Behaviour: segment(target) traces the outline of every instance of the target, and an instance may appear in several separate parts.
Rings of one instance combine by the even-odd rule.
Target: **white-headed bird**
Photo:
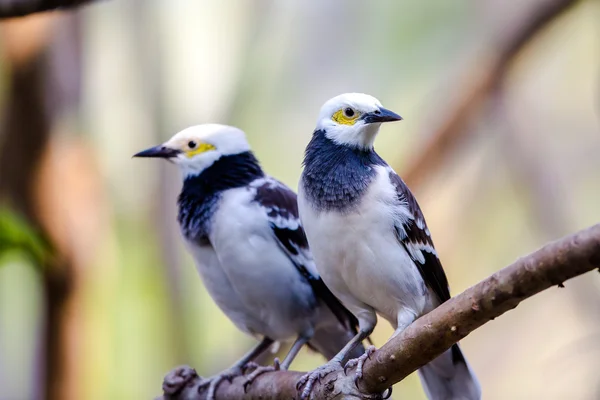
[[[315,380],[338,368],[349,351],[371,334],[376,324],[378,314],[393,324],[396,336],[417,318],[450,299],[448,282],[432,241],[431,235],[416,199],[402,180],[374,150],[373,143],[382,123],[402,120],[400,116],[384,108],[378,100],[370,95],[351,93],[338,96],[326,102],[321,109],[316,129],[306,149],[298,199],[301,218],[321,277],[334,294],[359,320],[359,333],[328,363],[303,377],[299,384],[305,384],[303,396],[308,396]],[[479,399],[481,395],[480,385],[457,344],[451,349],[420,369],[419,374],[429,399]],[[370,347],[364,355],[355,360],[350,360],[348,366],[356,366],[356,380],[362,376],[362,364],[374,349]]]
[[[178,165],[183,175],[183,187],[178,200],[178,219],[185,242],[195,261],[199,273],[209,293],[220,308],[241,331],[263,339],[257,346],[229,369],[211,378],[203,380],[201,387],[208,388],[207,398],[213,398],[220,382],[242,374],[248,364],[277,341],[295,340],[280,368],[287,369],[304,343],[331,359],[356,333],[357,322],[353,315],[333,296],[318,275],[298,213],[296,194],[285,185],[264,173],[252,152],[243,131],[234,127],[214,124],[205,124],[185,129],[163,144],[138,153],[134,157],[154,157],[167,159]],[[280,367],[276,366],[259,368],[248,376],[247,384],[260,373]]]

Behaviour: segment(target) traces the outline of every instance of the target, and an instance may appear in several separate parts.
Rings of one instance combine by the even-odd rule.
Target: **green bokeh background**
[[[255,342],[237,331],[209,298],[179,238],[174,216],[180,178],[174,166],[157,161],[131,159],[131,154],[165,140],[188,125],[210,122],[229,123],[243,128],[266,171],[296,188],[302,155],[323,101],[340,93],[354,91],[370,93],[404,117],[404,122],[383,127],[375,149],[401,173],[456,103],[478,67],[495,54],[495,39],[530,2],[440,1],[208,1],[108,0],[78,11],[82,29],[82,95],[79,107],[60,118],[60,126],[68,127],[59,138],[80,140],[90,151],[88,160],[100,178],[100,199],[87,205],[90,220],[101,219],[79,278],[77,304],[78,322],[71,336],[76,345],[79,399],[147,399],[160,394],[163,375],[177,364],[191,364],[204,376],[226,368]],[[585,0],[546,28],[512,65],[500,109],[491,105],[468,127],[473,131],[434,176],[416,190],[455,295],[551,239],[595,223],[600,219],[600,22],[600,3]],[[600,276],[588,275],[566,283],[566,289],[551,288],[468,336],[461,345],[482,382],[485,399],[592,399],[599,394]],[[30,245],[4,252],[0,261],[0,400],[33,399],[36,381],[38,334],[43,323],[39,276],[28,248],[39,255],[44,242],[31,239]],[[395,386],[394,399],[425,399],[415,374]],[[523,169],[533,163],[539,166],[553,189],[536,198],[534,183]],[[305,370],[324,362],[320,355],[303,350],[292,369]],[[374,335],[375,345],[381,346],[393,331],[381,320]],[[556,230],[548,230],[544,222],[555,217],[555,211],[566,217]],[[19,232],[35,238],[25,225]],[[60,18],[53,31],[60,31]]]

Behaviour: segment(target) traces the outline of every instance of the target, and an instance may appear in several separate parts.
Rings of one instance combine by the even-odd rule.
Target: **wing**
[[[327,287],[319,275],[310,252],[307,239],[299,218],[296,194],[282,183],[272,178],[268,177],[256,181],[251,185],[257,189],[254,201],[264,208],[268,219],[277,242],[300,273],[308,282],[316,296],[320,299],[329,307],[341,324],[355,331],[358,321],[339,301]]]
[[[406,185],[402,180],[394,171],[389,171],[389,177],[391,182],[396,188],[397,197],[401,204],[398,214],[399,218],[396,224],[396,232],[399,240],[415,263],[426,285],[435,293],[441,304],[451,298],[450,295],[448,281],[434,246],[422,212],[415,198]]]

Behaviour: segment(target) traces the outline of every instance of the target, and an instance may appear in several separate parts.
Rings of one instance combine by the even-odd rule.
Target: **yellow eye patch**
[[[198,154],[200,154],[210,150],[214,150],[217,148],[216,147],[210,144],[204,143],[197,143],[195,148],[189,148],[186,152],[187,157],[190,158]]]
[[[361,114],[351,109],[345,108],[339,110],[332,115],[332,120],[340,124],[347,125],[351,126],[355,124],[356,120],[357,120]],[[351,111],[351,116],[349,116],[347,110]]]

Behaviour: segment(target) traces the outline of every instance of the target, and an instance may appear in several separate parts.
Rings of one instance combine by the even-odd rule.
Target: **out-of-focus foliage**
[[[44,261],[50,254],[50,248],[48,244],[35,229],[30,226],[25,219],[21,217],[7,207],[0,207],[0,266],[4,265],[1,258],[12,252],[16,252],[31,259],[34,265],[39,266],[43,265]]]
[[[176,197],[182,181],[174,166],[161,160],[131,159],[133,153],[163,141],[188,125],[215,122],[234,124],[244,129],[264,169],[295,189],[300,172],[303,150],[311,135],[320,105],[331,96],[350,91],[369,92],[406,119],[400,123],[383,127],[375,147],[400,173],[462,94],[461,87],[494,50],[494,38],[512,18],[536,1],[377,1],[349,0],[307,1],[251,0],[106,0],[79,11],[81,58],[81,104],[56,120],[51,141],[55,148],[75,148],[69,142],[86,145],[85,160],[99,171],[92,184],[83,167],[53,185],[55,214],[46,198],[48,224],[62,234],[63,243],[78,243],[82,248],[73,250],[75,278],[68,339],[75,393],[65,400],[148,399],[160,394],[163,375],[177,364],[190,364],[206,376],[228,367],[256,341],[239,332],[209,298],[181,241],[176,222]],[[583,1],[543,31],[513,63],[503,95],[472,122],[472,132],[439,172],[417,192],[454,295],[549,240],[600,220],[600,129],[598,102],[600,61],[599,2]],[[485,399],[589,399],[598,385],[600,283],[595,273],[541,294],[471,334],[460,344],[483,384]],[[40,277],[21,260],[5,257],[0,267],[0,400],[32,399],[42,375],[38,349],[45,315]],[[38,258],[44,245],[9,216],[10,242],[23,244]],[[395,387],[394,399],[425,399],[416,373]],[[304,349],[291,368],[304,371],[324,362],[321,356]],[[4,111],[10,73],[0,52],[0,111]],[[374,335],[375,345],[381,346],[393,332],[388,323],[380,319]],[[65,30],[59,13],[54,13],[52,43],[74,32]],[[543,224],[561,214],[566,222],[551,233]],[[64,169],[70,153],[59,151],[53,165]],[[78,74],[66,69],[59,79],[77,78]],[[6,38],[0,29],[0,50]]]

